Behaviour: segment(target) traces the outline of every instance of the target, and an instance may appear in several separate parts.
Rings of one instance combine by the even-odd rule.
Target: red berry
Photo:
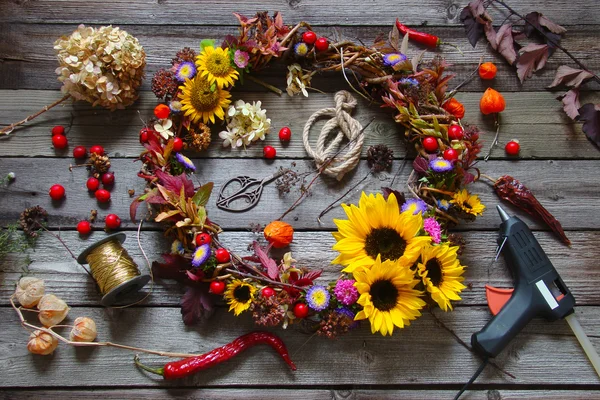
[[[95,145],[90,148],[90,153],[95,153],[100,156],[104,155],[104,149],[102,146],[98,145]]]
[[[140,143],[144,143],[148,141],[150,129],[145,127],[140,130]]]
[[[452,148],[449,148],[445,150],[443,154],[443,158],[449,161],[453,161],[458,160],[459,154],[460,153],[456,150]]]
[[[262,289],[261,293],[263,297],[267,298],[272,296],[275,295],[275,291],[273,288],[269,287],[266,287]]]
[[[174,140],[173,145],[173,151],[178,152],[180,152],[183,148],[183,146],[184,144],[182,139],[178,137],[177,136]]]
[[[197,246],[200,246],[206,244],[210,244],[212,239],[210,235],[211,234],[205,233],[204,232],[199,234],[195,237],[195,242]]]
[[[520,149],[520,145],[518,141],[516,140],[510,140],[505,146],[505,151],[508,155],[515,156],[519,154]]]
[[[111,185],[113,184],[115,179],[114,175],[115,174],[111,172],[107,172],[103,174],[101,178],[102,182],[105,186]]]
[[[76,146],[73,150],[73,157],[77,159],[83,159],[86,157],[87,153],[87,149],[83,146]]]
[[[270,146],[265,146],[263,149],[263,154],[265,158],[270,159],[274,159],[276,156],[276,150],[274,147]]]
[[[222,281],[215,280],[210,283],[210,287],[209,292],[214,294],[219,295],[223,294],[225,290],[225,283]]]
[[[121,223],[121,219],[115,214],[108,214],[105,219],[105,227],[108,229],[117,229],[120,227]]]
[[[316,51],[321,52],[326,51],[329,47],[329,43],[327,39],[323,37],[320,38],[315,41],[315,47]]]
[[[64,135],[65,131],[65,129],[63,126],[57,125],[59,126],[54,126],[51,131],[53,136],[56,135]]]
[[[94,177],[89,177],[86,183],[86,185],[88,190],[94,192],[99,189],[100,183],[98,179]]]
[[[100,189],[95,192],[95,196],[98,202],[103,203],[110,201],[111,196],[109,191],[108,191],[104,189]]]
[[[297,303],[294,307],[293,311],[296,318],[303,318],[307,317],[309,313],[309,309],[307,305],[303,303]]]
[[[230,261],[230,254],[226,249],[222,248],[218,248],[215,252],[215,257],[218,263],[225,263]]]
[[[460,140],[464,137],[464,132],[463,128],[459,125],[451,125],[448,129],[448,136],[450,140]]]
[[[76,228],[79,234],[83,236],[88,235],[91,233],[91,226],[90,222],[86,221],[87,220],[83,220],[78,223]]]
[[[52,141],[53,145],[56,149],[63,149],[67,147],[68,146],[68,142],[67,137],[61,134],[57,134],[52,137]]]
[[[49,196],[55,201],[60,200],[65,196],[65,189],[62,185],[56,184],[50,188],[49,192]]]
[[[438,142],[436,138],[429,136],[430,137],[425,137],[422,141],[423,146],[426,151],[430,153],[435,153],[438,149]]]
[[[311,31],[307,31],[303,33],[302,37],[302,41],[307,44],[309,45],[313,45],[317,40],[317,36],[315,32]]]
[[[286,126],[286,127],[281,128],[279,132],[279,139],[282,141],[288,141],[291,139],[291,135],[292,133],[289,127]]]

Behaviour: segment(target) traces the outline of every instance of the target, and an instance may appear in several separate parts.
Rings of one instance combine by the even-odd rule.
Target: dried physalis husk
[[[33,307],[38,304],[40,300],[44,295],[45,289],[45,285],[43,280],[37,278],[31,277],[24,277],[19,280],[16,288],[15,295],[19,303],[24,307],[29,308]]]
[[[29,341],[27,345],[28,351],[34,354],[45,355],[49,355],[57,348],[58,344],[58,339],[52,335],[46,332],[40,330],[36,330],[30,334]]]
[[[79,317],[75,319],[74,324],[69,337],[71,341],[80,342],[90,342],[94,341],[97,335],[97,331],[95,322],[91,318],[87,317]]]
[[[69,308],[65,302],[56,296],[49,293],[41,298],[37,306],[40,311],[38,315],[40,321],[44,326],[49,327],[56,325],[63,321],[68,314]]]

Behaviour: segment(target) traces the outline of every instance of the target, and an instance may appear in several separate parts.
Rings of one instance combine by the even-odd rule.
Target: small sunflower
[[[392,335],[394,327],[403,328],[410,325],[410,321],[415,319],[421,315],[420,311],[426,304],[420,297],[423,293],[413,288],[420,282],[415,277],[410,267],[398,261],[382,261],[379,255],[370,269],[360,269],[352,273],[356,281],[354,285],[360,294],[358,304],[363,305],[363,310],[357,313],[355,320],[369,319],[372,333],[380,331],[383,336]]]
[[[249,308],[255,297],[256,288],[249,284],[240,280],[234,280],[233,282],[228,284],[225,294],[225,298],[230,306],[229,311],[234,311],[234,315],[237,316]]]
[[[421,260],[418,264],[418,273],[421,278],[426,289],[430,294],[432,299],[445,311],[452,310],[452,306],[450,300],[462,300],[458,294],[467,287],[461,283],[464,279],[462,275],[464,271],[464,267],[460,265],[457,255],[458,246],[450,246],[446,244],[435,246],[426,246],[421,253]]]
[[[234,81],[238,79],[238,73],[231,63],[230,53],[228,48],[224,49],[219,47],[215,49],[213,46],[206,46],[201,54],[196,57],[196,65],[200,74],[208,79],[211,84],[214,83],[220,88],[234,84]]]
[[[486,207],[481,202],[478,196],[470,194],[466,189],[462,189],[454,194],[453,198],[450,203],[456,204],[464,211],[470,214],[477,216],[482,214]]]
[[[375,195],[366,195],[363,191],[358,207],[354,205],[342,205],[349,219],[345,220],[333,220],[339,231],[332,234],[337,241],[333,248],[341,253],[332,263],[346,266],[343,271],[351,273],[361,267],[369,267],[374,263],[376,258],[380,256],[383,261],[389,260],[393,261],[400,260],[402,264],[412,265],[416,261],[423,246],[430,243],[430,238],[426,236],[417,236],[423,225],[423,219],[421,214],[414,215],[410,210],[401,213],[395,195],[391,193],[387,200],[380,194]]]
[[[211,85],[205,77],[197,75],[193,79],[185,81],[184,85],[180,87],[181,91],[180,97],[182,106],[181,110],[195,123],[201,120],[204,123],[215,122],[215,116],[220,119],[224,118],[225,113],[224,109],[229,107],[231,94],[226,90],[221,89],[217,87],[211,89]]]

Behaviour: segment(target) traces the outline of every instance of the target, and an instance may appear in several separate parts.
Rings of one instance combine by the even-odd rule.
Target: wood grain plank
[[[69,172],[70,159],[30,159],[26,164],[21,158],[2,158],[0,162],[0,177],[12,170],[16,175],[18,180],[0,192],[0,202],[3,206],[0,223],[4,225],[15,221],[24,208],[39,204],[50,212],[50,226],[54,228],[73,229],[77,222],[88,216],[91,209],[98,209],[100,218],[111,212],[122,216],[123,227],[132,228],[138,226],[127,219],[131,199],[127,191],[132,188],[139,194],[143,191],[144,181],[136,176],[140,164],[134,164],[131,159],[112,159],[112,171],[117,175],[110,203],[98,204],[93,196],[85,187],[88,172],[82,167]],[[597,205],[600,200],[600,192],[596,190],[600,182],[597,172],[597,161],[578,161],[560,160],[532,161],[516,162],[490,161],[479,165],[482,172],[495,177],[506,174],[514,176],[531,189],[542,203],[568,230],[597,229],[600,225],[600,215],[597,211]],[[279,217],[293,204],[299,195],[299,186],[286,196],[280,197],[274,183],[265,188],[258,206],[247,212],[236,214],[215,208],[216,195],[224,183],[233,177],[246,174],[257,178],[269,176],[279,167],[290,168],[290,160],[277,160],[273,162],[249,159],[196,159],[197,171],[194,182],[214,181],[215,187],[208,209],[210,217],[226,229],[247,229],[251,223],[265,223]],[[316,218],[322,210],[369,173],[367,163],[362,161],[357,168],[346,176],[341,183],[327,177],[317,179],[305,201],[286,217],[298,229],[330,229],[334,227],[332,219],[345,217],[341,207],[335,207],[322,220],[324,224],[318,225]],[[500,202],[487,183],[478,182],[469,187],[471,191],[480,195],[482,201],[489,208],[485,214],[472,223],[461,224],[460,229],[497,229],[498,217],[493,207]],[[343,200],[347,203],[357,203],[360,196],[360,191],[373,192],[379,191],[382,186],[389,186],[400,163],[395,163],[394,170],[366,180]],[[54,204],[47,194],[50,185],[59,183],[66,187],[66,199]],[[410,169],[409,164],[396,179],[394,187],[404,191]],[[300,173],[313,170],[312,162],[298,160],[293,168]],[[543,226],[519,212],[520,216],[533,228],[538,229]],[[506,207],[512,213],[517,212],[510,206]]]
[[[44,233],[32,252],[12,255],[0,264],[0,304],[8,304],[8,299],[14,292],[15,284],[21,276],[35,276],[45,280],[48,292],[58,293],[71,306],[97,306],[101,298],[94,283],[78,264],[74,262],[56,239]],[[569,232],[573,245],[567,251],[549,232],[533,232],[580,305],[600,305],[600,294],[596,287],[600,277],[597,261],[600,257],[597,244],[600,239],[600,232]],[[502,257],[497,262],[492,264],[496,249],[497,232],[464,232],[463,236],[467,245],[459,260],[468,267],[465,273],[465,284],[469,286],[461,295],[462,301],[455,303],[459,307],[486,304],[484,285],[489,284],[496,287],[512,287],[512,280]],[[341,267],[330,263],[338,253],[331,249],[335,241],[329,232],[296,232],[294,241],[289,249],[300,265],[325,271],[320,279],[324,285],[338,278]],[[170,280],[158,280],[146,305],[155,306],[178,306],[184,290],[182,285]],[[160,254],[170,252],[170,244],[161,232],[143,232],[141,236],[142,244],[150,261],[160,260]],[[250,232],[225,232],[219,236],[222,243],[240,255],[249,255],[248,245],[261,237]],[[75,231],[62,232],[61,237],[70,249],[77,255],[90,244],[105,236],[105,232],[94,232],[88,240],[81,239]],[[146,264],[138,247],[134,232],[127,232],[128,238],[124,245],[142,271],[147,271]],[[275,251],[273,255],[281,258],[283,251]]]
[[[0,157],[57,157],[70,157],[70,151],[58,152],[51,146],[50,131],[53,126],[74,124],[68,132],[71,150],[76,145],[91,146],[95,144],[103,144],[112,157],[137,157],[142,149],[139,143],[139,131],[143,124],[140,118],[147,120],[153,116],[152,110],[158,102],[151,92],[143,91],[137,104],[127,109],[113,112],[92,107],[85,103],[65,104],[42,115],[1,142]],[[499,148],[492,153],[492,159],[507,159],[502,144],[512,139],[519,139],[521,147],[520,158],[561,158],[600,159],[600,152],[586,137],[581,130],[581,124],[571,122],[563,112],[560,103],[551,92],[532,92],[528,93],[509,93],[505,95],[508,106],[503,114]],[[333,94],[311,94],[309,98],[299,97],[279,97],[270,93],[235,92],[234,98],[249,101],[260,101],[272,123],[272,128],[264,143],[277,147],[279,158],[301,158],[307,157],[302,142],[302,132],[307,119],[316,111],[334,105]],[[364,157],[369,146],[384,143],[394,151],[397,158],[403,157],[407,149],[403,136],[403,128],[392,120],[392,110],[370,105],[360,98],[353,117],[365,124],[374,117],[375,119],[365,133]],[[61,95],[58,91],[6,91],[0,91],[0,122],[6,124],[22,118],[56,99]],[[466,112],[463,122],[475,124],[483,131],[482,141],[487,147],[494,133],[493,119],[482,115],[479,110],[480,93],[461,93],[456,97],[465,104]],[[223,127],[219,125],[213,127],[213,141],[208,151],[197,156],[214,158],[249,157],[262,158],[262,143],[258,143],[243,150],[224,148],[217,134]],[[286,146],[282,146],[276,134],[282,126],[289,126],[293,133],[292,139]],[[325,120],[314,125],[311,133],[314,144]],[[588,101],[600,100],[600,93],[589,93]]]
[[[180,381],[165,381],[136,369],[132,362],[133,354],[127,351],[101,348],[89,349],[60,346],[51,357],[29,355],[26,348],[28,333],[20,327],[14,309],[3,307],[0,311],[4,331],[0,338],[0,360],[6,368],[0,387],[55,387],[126,386],[130,388],[153,386],[169,387],[232,386],[275,386],[280,387],[306,385],[372,385],[377,384],[396,385],[455,384],[467,381],[481,361],[461,346],[426,313],[407,328],[393,333],[392,337],[373,336],[366,324],[338,340],[314,337],[305,345],[309,335],[292,326],[286,331],[275,331],[283,338],[299,370],[290,372],[276,354],[264,347],[252,348],[232,360]],[[181,322],[178,308],[144,308],[117,310],[98,308],[72,308],[66,324],[78,316],[89,316],[96,321],[100,340],[170,351],[202,353],[222,345],[254,329],[248,314],[237,318],[231,314],[217,313],[206,326],[195,328],[185,327]],[[517,377],[513,380],[488,367],[478,379],[478,384],[529,385],[573,385],[600,385],[600,381],[564,320],[552,323],[535,318],[509,345],[495,361]],[[472,333],[479,330],[489,320],[489,311],[469,306],[447,314],[437,312],[438,317],[464,341],[468,341]],[[585,331],[592,333],[600,330],[600,307],[578,307],[577,315]],[[155,366],[167,362],[164,358],[142,355],[142,361]],[[592,335],[591,340],[596,347],[600,346],[600,338]]]
[[[356,25],[391,24],[398,16],[405,24],[416,25],[438,25],[457,24],[461,9],[469,2],[465,1],[448,2],[441,0],[410,1],[403,2],[401,10],[394,3],[384,2],[365,2],[357,0],[327,2],[327,7],[323,7],[323,3],[315,0],[262,1],[258,9],[254,3],[234,3],[223,1],[205,1],[200,8],[191,0],[186,0],[149,3],[139,0],[124,3],[117,0],[103,2],[97,1],[81,1],[48,0],[32,2],[23,2],[15,0],[5,0],[0,22],[86,23],[156,25],[166,24],[179,25],[228,25],[236,22],[231,13],[238,12],[249,16],[260,10],[281,11],[286,21],[293,23],[306,19],[316,25]],[[565,25],[574,25],[595,24],[600,17],[594,0],[583,0],[576,3],[564,3],[558,0],[546,1],[540,10],[540,4],[532,0],[526,0],[512,5],[518,11],[525,14],[531,11],[539,11],[555,22]],[[507,14],[502,10],[490,7],[491,16],[500,23]],[[214,12],[206,13],[206,9]]]
[[[77,25],[17,24],[2,24],[0,28],[0,33],[5,39],[0,45],[0,89],[58,89],[61,85],[56,79],[55,69],[57,65],[53,43],[57,38],[74,30]],[[428,31],[459,47],[462,54],[450,46],[443,46],[434,52],[426,53],[425,60],[430,59],[436,54],[442,55],[452,66],[449,71],[456,75],[451,84],[456,85],[468,77],[476,67],[481,56],[485,54],[485,60],[495,62],[498,68],[498,75],[492,82],[474,79],[461,90],[481,92],[491,85],[499,91],[531,91],[544,90],[553,80],[557,67],[564,64],[576,67],[564,53],[557,51],[549,60],[545,68],[523,84],[518,81],[515,70],[493,51],[487,50],[483,40],[475,49],[469,44],[462,27],[430,27]],[[141,87],[145,90],[150,90],[150,79],[156,70],[168,67],[177,50],[185,46],[196,48],[201,40],[208,37],[219,39],[238,32],[235,27],[221,27],[170,26],[168,30],[158,29],[151,24],[123,27],[139,39],[147,54],[147,78]],[[599,45],[600,35],[597,27],[578,26],[569,29],[561,44],[593,71],[600,69]],[[378,36],[387,35],[392,25],[387,26],[318,28],[318,32],[335,40],[360,40],[368,45]],[[348,88],[340,74],[316,75],[312,85],[320,90],[333,91]],[[285,66],[278,62],[259,74],[260,78],[278,87],[285,85]],[[243,90],[264,91],[262,87],[247,82]],[[411,45],[409,55],[421,51],[420,45]],[[584,88],[599,89],[600,85],[589,83]]]

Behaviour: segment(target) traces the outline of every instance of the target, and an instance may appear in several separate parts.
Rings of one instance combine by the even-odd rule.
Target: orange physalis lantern
[[[488,80],[495,78],[497,72],[497,68],[494,63],[488,62],[481,64],[479,68],[479,75],[481,79]]]
[[[492,88],[488,88],[484,93],[480,101],[480,108],[481,112],[485,115],[502,112],[505,108],[505,100],[501,94]]]
[[[453,115],[457,118],[460,119],[464,117],[465,111],[464,105],[454,98],[452,98],[446,102],[443,106],[444,110],[445,110]]]
[[[280,221],[273,221],[266,226],[264,230],[264,236],[267,241],[275,248],[283,248],[287,246],[292,242],[293,238],[294,229],[290,224]]]

